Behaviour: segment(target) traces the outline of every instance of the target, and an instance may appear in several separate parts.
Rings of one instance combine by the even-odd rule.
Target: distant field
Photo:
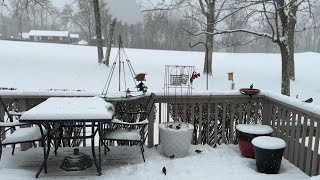
[[[6,41],[0,41],[0,87],[16,88],[19,90],[28,90],[35,91],[49,89],[58,89],[81,90],[96,93],[101,93],[109,72],[110,68],[103,65],[98,65],[97,60],[97,52],[96,47],[57,44],[37,43]],[[209,76],[209,90],[219,90],[224,91],[230,89],[230,83],[227,79],[227,72],[234,72],[235,82],[235,88],[249,87],[253,82],[255,88],[274,91],[280,93],[281,69],[281,58],[279,54],[244,54],[214,53],[213,66],[213,76]],[[204,58],[204,53],[198,52],[166,51],[158,50],[126,49],[126,52],[131,62],[136,73],[141,72],[147,72],[147,79],[146,83],[150,91],[162,92],[163,90],[165,65],[195,65],[196,71],[202,73]],[[291,85],[291,95],[294,97],[299,94],[299,99],[303,100],[313,97],[316,104],[320,104],[320,84],[317,78],[320,77],[320,55],[316,53],[302,53],[295,55],[296,63],[296,79]],[[201,74],[200,79],[196,79],[193,84],[194,92],[205,90],[206,77]],[[128,70],[126,70],[127,82],[129,88],[133,89],[133,84]],[[118,89],[116,72],[110,88],[116,90]],[[111,65],[113,62],[118,49],[114,48],[111,54]]]

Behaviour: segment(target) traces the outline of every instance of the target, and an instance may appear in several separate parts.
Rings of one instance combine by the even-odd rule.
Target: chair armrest
[[[29,123],[20,123],[17,121],[13,121],[15,122],[0,122],[0,127],[12,127],[26,125]]]
[[[128,125],[148,125],[149,123],[150,122],[146,119],[142,121],[133,123],[124,122],[118,119],[113,119],[111,122],[115,124]]]
[[[17,111],[15,111],[9,111],[9,115],[12,116],[23,116],[21,115],[27,111],[15,112]]]
[[[139,114],[148,113],[145,111],[141,111],[131,112],[121,111],[119,112],[119,111],[115,113],[124,114]]]

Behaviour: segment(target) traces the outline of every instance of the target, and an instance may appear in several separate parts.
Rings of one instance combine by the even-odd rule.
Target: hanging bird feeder
[[[146,81],[145,76],[147,74],[143,73],[140,73],[136,75],[135,79],[138,81]]]
[[[62,169],[66,171],[81,171],[90,167],[93,165],[93,161],[91,157],[83,153],[79,152],[79,150],[80,149],[76,148],[74,149],[74,153],[69,155],[70,156],[65,157],[60,167]]]
[[[234,81],[232,80],[234,80],[233,76],[234,72],[230,72],[226,73],[228,74],[228,80]]]

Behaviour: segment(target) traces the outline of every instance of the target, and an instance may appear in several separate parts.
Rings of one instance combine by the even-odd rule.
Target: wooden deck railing
[[[195,128],[193,139],[193,144],[208,144],[214,147],[220,144],[232,144],[236,143],[235,126],[241,123],[256,123],[269,125],[274,129],[273,136],[279,137],[285,140],[287,144],[284,155],[284,157],[307,174],[312,176],[320,174],[320,159],[319,152],[320,126],[316,125],[320,122],[320,112],[318,113],[271,96],[262,93],[261,95],[251,97],[239,94],[221,95],[217,94],[213,95],[197,95],[181,97],[157,95],[155,110],[149,118],[148,137],[147,145],[151,148],[154,144],[154,137],[159,136],[154,133],[155,125],[170,117],[175,117],[189,123],[193,124]],[[12,96],[2,96],[9,108],[20,110],[27,110],[48,98],[48,96],[22,96],[18,95]],[[0,106],[0,121],[4,120],[4,111]],[[133,103],[140,103],[146,100],[146,98],[142,98]]]

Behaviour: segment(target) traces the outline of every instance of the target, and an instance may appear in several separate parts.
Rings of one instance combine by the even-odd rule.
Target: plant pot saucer
[[[249,88],[242,88],[239,90],[241,94],[247,95],[251,95],[250,96],[258,94],[260,91],[259,89],[255,89],[251,88],[253,89]]]

